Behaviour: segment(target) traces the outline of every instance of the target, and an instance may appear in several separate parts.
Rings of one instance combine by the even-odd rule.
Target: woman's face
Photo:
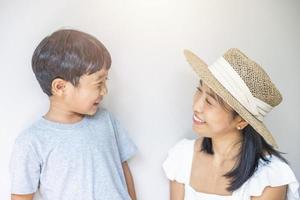
[[[193,118],[193,130],[203,137],[207,137],[211,138],[220,136],[228,133],[232,133],[237,132],[237,126],[241,118],[238,116],[233,118],[233,110],[228,105],[224,105],[219,101],[217,96],[207,85],[200,82],[200,84],[195,94],[194,98],[193,109],[194,113]]]

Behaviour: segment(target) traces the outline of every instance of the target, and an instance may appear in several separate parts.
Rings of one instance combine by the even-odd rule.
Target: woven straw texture
[[[244,81],[250,90],[253,96],[274,107],[278,105],[282,101],[282,97],[279,91],[271,81],[269,77],[262,67],[255,62],[250,59],[243,53],[237,49],[229,49],[223,56],[230,64],[233,68],[240,76]],[[232,96],[222,85],[214,76],[208,69],[208,65],[193,53],[189,50],[185,50],[184,53],[187,60],[190,64],[201,80],[206,84],[230,106],[245,120],[261,135],[262,135],[267,142],[273,146],[277,147],[275,140],[270,132],[264,124],[253,115]]]

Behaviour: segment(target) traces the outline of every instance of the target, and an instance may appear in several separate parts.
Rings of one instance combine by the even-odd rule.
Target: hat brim
[[[272,146],[277,148],[277,145],[275,140],[270,132],[267,128],[262,121],[259,120],[253,115],[232,96],[228,91],[214,76],[208,68],[208,65],[203,61],[196,55],[190,51],[188,50],[184,50],[184,54],[187,60],[201,80],[219,96],[231,107],[246,121]]]

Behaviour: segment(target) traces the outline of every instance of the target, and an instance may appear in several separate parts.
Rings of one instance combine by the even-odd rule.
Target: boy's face
[[[78,86],[74,86],[69,82],[67,83],[64,97],[64,101],[70,111],[77,114],[88,115],[94,115],[97,111],[99,105],[103,98],[107,93],[106,81],[108,74],[108,70],[104,68],[94,73],[89,75],[83,75],[80,79]]]

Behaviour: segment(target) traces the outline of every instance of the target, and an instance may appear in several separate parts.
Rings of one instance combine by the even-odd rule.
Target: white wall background
[[[109,94],[105,100],[106,107],[111,110],[129,131],[131,136],[140,149],[139,153],[130,163],[134,176],[138,198],[144,200],[162,200],[168,198],[168,182],[165,178],[160,165],[165,157],[168,149],[183,137],[194,137],[191,128],[192,97],[198,80],[183,58],[182,50],[186,48],[192,49],[210,64],[230,47],[238,47],[264,67],[283,94],[284,100],[280,106],[270,113],[266,120],[267,125],[274,134],[282,151],[287,153],[287,157],[299,180],[300,178],[300,151],[299,147],[300,137],[299,127],[300,119],[300,95],[299,91],[300,81],[299,77],[300,73],[300,1],[296,0],[208,0],[75,0],[71,1],[63,0],[0,0],[0,85],[1,89],[0,106],[0,199],[9,199],[9,186],[8,165],[13,142],[18,133],[47,111],[48,100],[39,87],[31,70],[30,62],[33,51],[42,38],[59,28],[66,27],[74,28],[93,34],[105,44],[111,53],[113,61],[109,84]]]

